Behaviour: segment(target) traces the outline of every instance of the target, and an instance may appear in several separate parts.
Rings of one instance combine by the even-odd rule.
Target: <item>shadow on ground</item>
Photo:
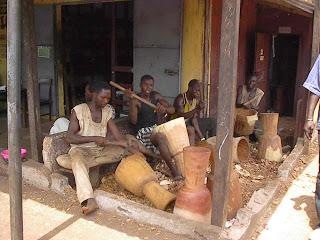
[[[307,195],[303,195],[296,198],[293,198],[290,200],[294,201],[295,205],[294,204],[294,209],[300,211],[304,211],[310,220],[309,225],[311,228],[315,229],[316,227],[319,223],[317,220],[317,215],[315,205],[315,200],[314,196]]]

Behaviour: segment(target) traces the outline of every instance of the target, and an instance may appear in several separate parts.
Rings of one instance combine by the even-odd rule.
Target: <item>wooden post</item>
[[[315,5],[313,19],[313,32],[312,41],[311,60],[311,69],[314,64],[319,54],[320,36],[320,0],[315,0]],[[304,154],[309,154],[310,150],[311,142],[304,135]],[[315,110],[314,115],[318,115],[319,103],[318,104]],[[308,93],[308,96],[307,109],[310,96],[310,93]],[[306,111],[305,118],[307,114],[307,112]],[[316,118],[317,119],[318,118],[314,116],[314,118]],[[315,134],[312,135],[315,136]]]
[[[8,79],[7,83],[8,89],[7,95],[8,117],[8,135],[9,157],[9,186],[10,204],[11,236],[11,240],[22,240],[23,238],[22,198],[22,170],[20,152],[20,141],[21,111],[20,107],[21,103],[21,0],[11,0],[7,2],[7,61],[7,69]]]
[[[297,116],[295,120],[295,123],[296,129],[294,133],[294,144],[296,144],[299,136],[298,133],[297,129],[301,129],[301,124],[303,127],[302,123],[303,124],[300,120],[298,116],[301,116],[302,106],[303,101],[304,100],[300,99],[297,101],[296,110],[296,116]]]
[[[226,220],[229,191],[229,182],[232,163],[232,150],[235,104],[236,95],[237,75],[238,53],[239,25],[240,13],[240,0],[223,0],[221,29],[223,29],[221,36],[220,55],[219,84],[217,125],[217,149],[215,158],[214,173],[214,179],[212,193],[212,224],[223,228]]]
[[[37,62],[37,56],[36,39],[35,32],[34,9],[33,0],[23,0],[22,3],[22,14],[23,48],[23,55],[25,66],[23,76],[27,83],[27,90],[28,110],[29,124],[32,159],[36,161],[42,161],[42,155],[41,151],[42,147],[41,140],[42,142],[41,133],[40,110],[39,89],[38,85]]]
[[[55,39],[57,44],[56,55],[56,66],[57,70],[58,86],[58,96],[59,116],[65,116],[65,112],[64,91],[64,81],[63,76],[64,70],[63,72],[62,55],[62,6],[60,5],[56,5],[55,18],[56,39]]]
[[[319,54],[320,35],[320,28],[319,30],[320,24],[320,0],[315,0],[315,6],[313,18],[313,33],[312,44],[311,63],[311,67],[314,64]]]
[[[212,16],[212,0],[206,0],[205,5],[205,36],[204,45],[205,43],[204,51],[205,49],[204,56],[204,77],[203,75],[204,83],[204,100],[206,104],[205,115],[207,117],[209,117],[210,113],[210,92],[211,88],[210,83],[210,79],[211,51],[211,41],[212,37],[211,33],[212,27],[212,20],[211,22]]]

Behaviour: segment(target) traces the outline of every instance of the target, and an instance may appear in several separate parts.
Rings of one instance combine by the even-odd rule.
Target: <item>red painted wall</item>
[[[292,33],[300,36],[300,43],[298,59],[297,72],[295,92],[294,105],[296,107],[298,99],[303,99],[302,110],[300,116],[295,116],[300,119],[300,122],[304,122],[305,114],[306,110],[307,96],[307,92],[302,86],[309,72],[310,68],[311,55],[312,33],[312,18],[310,18],[285,12],[280,10],[258,5],[257,12],[257,31],[270,33],[277,34],[280,26],[287,26],[291,27]],[[297,126],[299,129],[299,134],[301,137],[303,133],[302,126]],[[296,112],[296,108],[294,108],[294,115]]]
[[[241,3],[241,13],[239,35],[238,70],[238,86],[244,84],[246,80],[246,76],[253,71],[254,65],[254,52],[255,46],[256,12],[256,5],[255,0],[243,0]]]
[[[238,74],[238,86],[244,83],[246,78],[246,74],[253,70],[254,61],[255,33],[260,32],[273,34],[277,34],[280,26],[289,26],[292,30],[292,34],[296,34],[300,36],[300,47],[299,51],[297,76],[295,98],[295,106],[298,99],[302,98],[304,101],[302,115],[304,115],[307,95],[305,90],[302,87],[303,82],[308,74],[310,67],[312,32],[312,19],[307,17],[293,14],[273,8],[256,4],[254,0],[243,0],[241,4],[241,16],[240,20]],[[219,75],[219,54],[220,50],[221,22],[222,0],[212,0],[213,4],[212,18],[211,69],[211,78],[210,115],[215,115],[217,110],[217,103]],[[303,120],[304,116],[299,116],[299,118]]]
[[[254,36],[256,25],[256,7],[255,0],[243,0],[241,4],[241,12],[239,38],[238,77],[238,85],[244,84],[246,76],[248,72],[252,71],[254,58],[253,54],[254,50]],[[219,64],[220,48],[221,26],[222,0],[212,0],[213,4],[212,19],[212,30],[211,37],[212,35],[211,50],[211,83],[210,87],[211,91],[210,100],[210,115],[215,115],[217,111],[218,88],[219,76]]]
[[[211,78],[210,81],[211,85],[210,86],[210,114],[211,116],[216,115],[217,109],[218,93],[219,71],[220,44],[221,30],[221,24],[222,4],[222,0],[212,0],[213,4],[212,14],[211,45],[211,59],[210,74]]]

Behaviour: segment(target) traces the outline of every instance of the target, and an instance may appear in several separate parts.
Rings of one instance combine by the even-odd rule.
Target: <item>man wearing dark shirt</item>
[[[131,98],[130,103],[129,115],[131,124],[132,124],[136,132],[137,139],[142,143],[148,148],[154,150],[158,149],[162,158],[163,158],[170,170],[172,174],[175,179],[180,179],[182,174],[178,172],[174,161],[171,156],[168,146],[168,142],[166,137],[162,134],[153,132],[153,131],[159,123],[159,115],[173,114],[175,110],[158,92],[154,91],[154,80],[152,76],[148,75],[144,75],[141,79],[140,86],[141,92],[137,94],[144,99],[156,105],[157,106],[156,111],[149,106],[135,99]]]

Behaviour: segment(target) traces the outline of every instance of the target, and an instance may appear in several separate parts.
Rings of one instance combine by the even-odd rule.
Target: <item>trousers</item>
[[[57,158],[58,164],[66,168],[72,169],[75,179],[77,196],[80,203],[90,198],[94,198],[92,184],[91,186],[89,175],[89,168],[104,164],[117,162],[121,160],[125,155],[125,151],[123,147],[117,146],[107,146],[103,148],[99,147],[74,147],[70,149],[68,154],[62,156]]]

